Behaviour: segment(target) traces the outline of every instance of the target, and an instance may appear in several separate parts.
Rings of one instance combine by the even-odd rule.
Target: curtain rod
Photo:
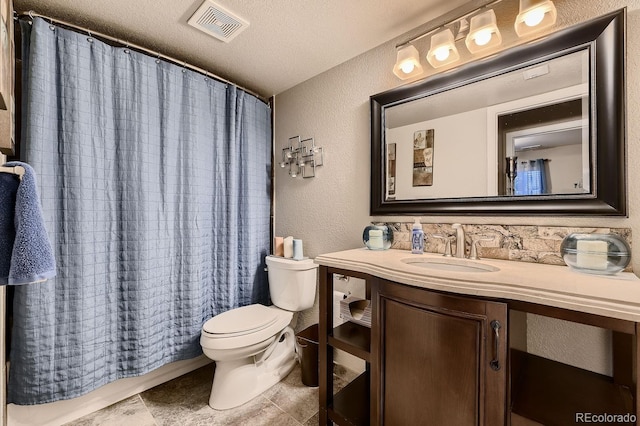
[[[90,36],[94,36],[114,42],[125,47],[137,50],[155,57],[164,59],[177,65],[193,70],[206,76],[217,80],[224,83],[232,85],[256,97],[269,105],[269,100],[248,89],[201,68],[192,65],[161,53],[123,40],[100,32],[95,31],[64,21],[39,14],[33,11],[19,12],[18,15],[21,18],[28,18],[32,20],[35,17],[39,17],[45,20],[49,21],[53,24],[58,24],[86,34]]]

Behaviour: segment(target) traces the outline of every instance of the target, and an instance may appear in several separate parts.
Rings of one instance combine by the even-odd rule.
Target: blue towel
[[[52,248],[44,224],[41,206],[36,184],[36,178],[33,169],[27,164],[19,162],[9,162],[4,165],[10,167],[21,166],[25,168],[25,173],[21,181],[17,175],[9,173],[0,173],[0,285],[15,285],[42,282],[56,275],[56,268]]]

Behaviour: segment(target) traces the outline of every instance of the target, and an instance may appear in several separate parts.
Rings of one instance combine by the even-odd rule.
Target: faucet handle
[[[478,238],[472,238],[470,253],[468,258],[474,260],[479,260],[480,256],[478,255],[477,244],[478,242],[483,241],[490,241],[494,240],[494,237],[482,237]]]
[[[437,234],[434,234],[433,237],[445,240],[445,246],[443,254],[443,256],[448,257],[452,257],[451,246],[451,240],[453,236]]]

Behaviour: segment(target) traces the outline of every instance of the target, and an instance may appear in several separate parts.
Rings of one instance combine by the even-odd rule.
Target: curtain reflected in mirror
[[[549,179],[546,165],[547,159],[537,159],[535,160],[524,161],[520,162],[522,168],[514,181],[514,195],[540,195],[548,193],[549,189],[547,183]]]

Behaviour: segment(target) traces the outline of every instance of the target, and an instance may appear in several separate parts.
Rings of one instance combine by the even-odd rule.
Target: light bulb
[[[442,61],[446,60],[449,56],[450,50],[448,46],[441,46],[434,51],[434,55],[435,57],[438,61]]]
[[[415,68],[415,64],[411,61],[405,61],[400,65],[400,69],[401,69],[403,73],[408,74],[412,72]]]
[[[419,54],[418,50],[411,43],[398,48],[397,52],[396,61],[394,65],[393,72],[397,77],[404,80],[419,74],[422,72],[422,66],[420,65]]]
[[[541,23],[544,18],[545,12],[542,8],[539,8],[532,10],[526,14],[524,18],[524,22],[527,26],[532,27],[536,26]]]
[[[474,35],[474,40],[477,46],[483,46],[487,44],[491,41],[492,35],[492,31],[486,28],[479,31]]]

